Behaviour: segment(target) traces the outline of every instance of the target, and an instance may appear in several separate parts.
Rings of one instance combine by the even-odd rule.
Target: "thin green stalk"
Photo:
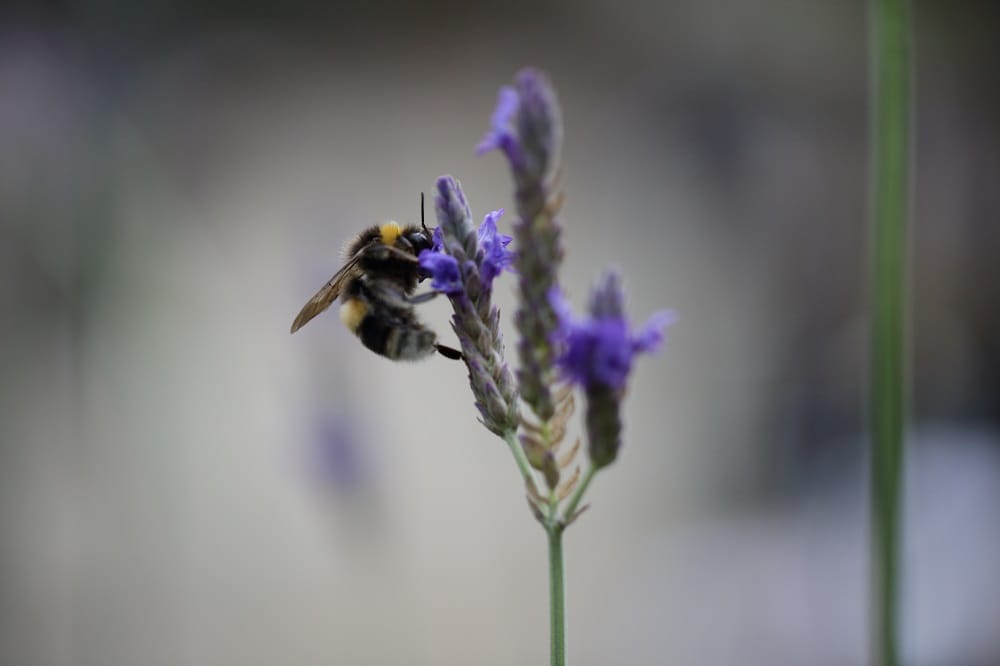
[[[562,520],[558,514],[558,502],[553,494],[550,498],[549,513],[545,527],[548,537],[550,592],[550,614],[551,666],[565,666],[565,618],[564,577],[562,547],[562,534],[567,523],[576,511],[588,486],[597,470],[594,466],[588,468],[569,500],[564,510]]]
[[[550,591],[550,614],[551,666],[565,666],[564,577],[563,572],[562,539],[563,527],[553,520],[546,528],[548,539]]]
[[[550,493],[548,511],[543,523],[548,537],[549,566],[551,666],[565,666],[565,657],[564,586],[562,548],[562,536],[563,526],[558,519],[558,503],[554,493]],[[514,432],[507,432],[504,437],[518,466],[522,476],[527,484],[534,484],[534,477],[523,449]],[[574,496],[575,505],[592,476],[593,470],[589,470]]]
[[[910,85],[910,13],[907,0],[874,0],[872,29],[875,87],[872,118],[874,137],[872,160],[873,195],[872,200],[873,250],[872,328],[870,417],[871,423],[873,662],[882,666],[899,665],[899,572],[904,425],[906,396],[904,350],[906,292],[905,288],[909,183]]]

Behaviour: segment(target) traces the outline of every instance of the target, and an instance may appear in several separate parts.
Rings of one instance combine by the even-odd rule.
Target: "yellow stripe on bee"
[[[364,318],[368,312],[368,305],[355,297],[342,304],[339,312],[342,323],[352,332],[356,332]]]
[[[381,225],[379,230],[380,230],[381,241],[387,245],[394,245],[395,241],[402,233],[402,228],[396,221],[391,221]]]

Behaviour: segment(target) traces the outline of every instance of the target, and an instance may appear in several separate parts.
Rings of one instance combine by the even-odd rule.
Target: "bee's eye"
[[[426,249],[430,249],[432,246],[432,242],[427,236],[427,235],[421,232],[414,232],[408,236],[408,240],[415,252],[417,254]]]

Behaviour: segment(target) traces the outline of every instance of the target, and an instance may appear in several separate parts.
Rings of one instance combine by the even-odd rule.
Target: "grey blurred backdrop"
[[[631,385],[623,456],[591,486],[592,508],[567,535],[569,655],[575,665],[865,664],[867,528],[865,501],[867,29],[863,2],[813,1],[618,3],[610,1],[475,3],[123,2],[95,1],[8,4],[0,26],[0,662],[14,666],[541,664],[548,657],[545,540],[528,513],[510,453],[477,424],[463,369],[440,358],[406,366],[367,353],[330,315],[290,337],[286,331],[299,306],[336,270],[343,241],[372,221],[418,219],[418,197],[444,172],[461,178],[477,215],[511,203],[511,186],[500,156],[474,157],[500,86],[526,63],[545,68],[557,86],[565,111],[566,281],[578,306],[594,276],[607,264],[625,269],[634,318],[668,306],[681,313],[663,355],[642,360]],[[1000,162],[997,13],[988,2],[916,3],[918,54],[912,284],[913,407],[909,443],[904,634],[908,665],[1000,664],[1000,521],[1000,283],[993,272],[1000,247]],[[433,302],[425,316],[448,340],[447,305]],[[497,294],[506,314],[513,311],[513,279],[502,279]]]

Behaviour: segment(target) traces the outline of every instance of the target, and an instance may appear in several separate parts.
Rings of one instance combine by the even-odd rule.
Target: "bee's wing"
[[[357,274],[357,266],[366,249],[362,249],[349,259],[341,269],[304,305],[291,325],[290,333],[294,333],[316,316],[330,307],[338,297],[346,280]]]
[[[359,250],[303,307],[291,326],[291,333],[295,332],[317,315],[326,310],[340,295],[344,282],[358,274],[358,264],[363,257],[368,257],[375,262],[387,262],[396,261],[408,264],[419,264],[417,257],[392,246],[382,244],[377,240]]]

